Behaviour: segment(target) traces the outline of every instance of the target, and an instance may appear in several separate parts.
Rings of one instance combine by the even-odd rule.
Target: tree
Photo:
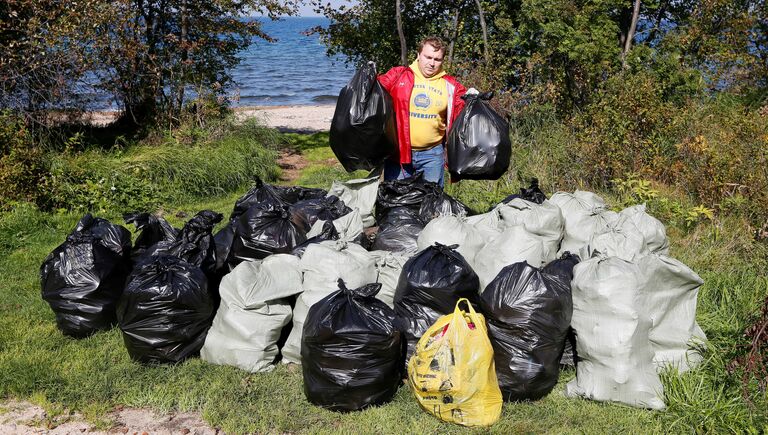
[[[258,21],[244,17],[258,13],[275,19],[278,15],[295,13],[297,0],[213,0],[202,2],[183,0],[131,0],[62,2],[51,0],[7,0],[0,5],[0,107],[23,112],[30,123],[43,125],[48,119],[48,109],[83,109],[87,103],[81,99],[82,81],[86,77],[95,81],[98,88],[111,93],[124,111],[124,120],[132,127],[146,126],[160,121],[177,122],[183,108],[189,101],[189,89],[194,90],[198,96],[220,97],[231,82],[230,69],[238,63],[238,53],[249,45],[253,38],[272,39],[262,31]]]
[[[321,35],[325,41],[328,55],[344,55],[349,63],[358,64],[370,60],[375,61],[381,70],[403,63],[399,31],[401,29],[407,50],[414,51],[419,40],[425,36],[435,34],[446,37],[445,32],[450,32],[450,13],[452,2],[447,0],[428,2],[416,0],[399,0],[402,10],[400,14],[401,23],[398,27],[396,3],[390,0],[360,0],[356,5],[349,7],[343,6],[336,8],[328,4],[323,4],[322,0],[313,1],[317,11],[322,13],[331,20],[330,26],[314,28],[314,31]]]
[[[633,11],[631,19],[631,23],[626,35],[624,44],[622,52],[622,65],[625,69],[627,67],[626,60],[626,55],[632,47],[632,43],[634,39],[638,19],[640,11],[640,0],[634,0],[634,4]]]
[[[238,63],[237,53],[249,46],[253,37],[271,40],[261,29],[260,23],[256,20],[244,17],[257,11],[274,18],[281,14],[293,14],[296,9],[296,1],[255,0],[237,1],[219,0],[203,2],[191,2],[187,0],[117,0],[112,3],[112,20],[99,28],[99,35],[93,47],[95,55],[106,68],[102,73],[102,87],[115,95],[124,109],[126,121],[137,126],[148,125],[160,118],[171,123],[177,122],[187,98],[187,90],[192,89],[199,95],[217,96],[222,94],[232,80],[228,71]]]
[[[407,65],[407,47],[402,23],[401,2],[400,0],[396,0],[395,9],[395,15],[400,46],[401,58],[401,65]]]
[[[47,110],[66,108],[65,102],[76,102],[75,106],[82,106],[87,103],[77,91],[84,74],[94,67],[88,48],[96,33],[94,26],[108,18],[109,12],[104,2],[89,0],[74,2],[62,2],[51,0],[8,0],[0,3],[0,109],[10,109],[23,118],[33,132],[45,127],[51,121]]]

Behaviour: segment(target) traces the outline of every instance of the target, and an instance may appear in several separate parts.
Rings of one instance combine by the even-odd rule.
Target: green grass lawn
[[[421,410],[405,385],[390,404],[360,412],[334,413],[311,405],[304,399],[300,366],[280,366],[272,373],[252,374],[230,367],[214,366],[195,358],[174,366],[142,366],[129,359],[118,328],[81,340],[68,339],[56,329],[53,312],[41,298],[38,271],[45,256],[65,239],[81,215],[75,212],[44,213],[30,207],[21,206],[0,216],[0,397],[24,399],[43,405],[51,416],[76,409],[103,429],[111,426],[104,416],[116,406],[144,407],[159,411],[199,411],[207,422],[230,433],[256,432],[263,433],[301,432],[306,433],[443,433],[466,432],[465,428],[441,422]],[[576,375],[572,369],[564,371],[554,392],[536,403],[505,403],[501,420],[490,428],[476,431],[500,433],[615,433],[768,432],[768,399],[752,385],[747,394],[753,404],[745,402],[737,374],[730,374],[724,369],[743,342],[742,332],[768,293],[766,247],[754,244],[739,218],[727,218],[718,225],[703,224],[687,232],[671,229],[672,254],[696,270],[706,280],[699,297],[699,321],[710,339],[703,366],[682,376],[667,373],[663,377],[668,411],[654,412],[617,405],[565,398],[562,393],[565,384]],[[286,136],[286,140],[301,151],[310,163],[296,184],[327,187],[333,179],[357,177],[365,173],[347,174],[337,165],[330,165],[333,156],[327,145],[327,134]],[[197,210],[212,209],[227,216],[241,191],[191,203],[164,204],[163,209],[172,224],[179,227],[185,219],[176,216],[181,211],[191,218]],[[508,185],[477,182],[448,187],[450,192],[479,210],[509,193]],[[118,212],[100,215],[121,223]]]

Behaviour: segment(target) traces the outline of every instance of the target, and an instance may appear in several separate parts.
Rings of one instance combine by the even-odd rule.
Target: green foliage
[[[650,181],[641,179],[631,173],[627,179],[616,179],[612,180],[613,191],[618,195],[617,208],[622,209],[629,206],[642,203],[646,204],[648,212],[670,225],[688,231],[700,223],[705,222],[711,223],[714,219],[714,210],[701,205],[689,205],[686,201],[663,196],[659,190],[655,189]]]
[[[391,403],[356,413],[338,414],[308,404],[303,395],[300,367],[282,365],[270,373],[251,374],[231,367],[211,365],[196,358],[173,366],[143,366],[129,360],[118,328],[79,341],[65,337],[56,330],[53,312],[39,296],[39,283],[30,270],[36,270],[42,258],[64,239],[80,217],[79,213],[48,214],[24,205],[0,216],[0,396],[32,400],[55,414],[83,409],[90,421],[109,428],[108,413],[117,406],[147,408],[156,412],[199,411],[208,423],[229,433],[272,432],[315,433],[319,431],[370,432],[464,433],[467,429],[443,423],[420,410],[410,391],[403,385]],[[705,432],[759,433],[768,423],[765,394],[750,389],[751,406],[742,398],[738,374],[729,374],[724,368],[743,340],[741,333],[754,315],[756,304],[767,296],[766,251],[743,235],[744,223],[730,219],[717,239],[711,225],[701,225],[685,235],[672,233],[672,253],[701,274],[706,282],[699,295],[699,321],[710,339],[702,366],[681,376],[667,371],[663,376],[668,411],[655,412],[584,400],[568,399],[562,394],[565,384],[574,378],[574,370],[564,370],[554,391],[541,401],[504,404],[501,420],[489,429],[494,433],[670,433]],[[187,204],[163,204],[168,209],[199,210],[205,208],[228,214],[237,194],[211,202],[206,199]],[[491,182],[459,183],[457,195],[468,202],[485,194]],[[322,165],[322,147],[303,144],[305,150],[317,152],[317,165]],[[118,221],[116,212],[101,216]],[[179,219],[169,216],[178,227]],[[501,188],[498,195],[510,193]]]
[[[184,0],[134,2],[127,0],[111,2],[109,20],[99,24],[99,36],[88,47],[101,64],[102,88],[114,94],[125,110],[125,120],[142,126],[160,122],[178,123],[191,90],[202,96],[222,96],[231,82],[230,70],[239,62],[237,53],[249,46],[253,38],[272,39],[262,31],[258,21],[240,18],[257,11],[274,18],[282,14],[293,14],[296,1],[251,0],[234,2],[196,2]]]
[[[46,187],[45,183],[41,183],[47,172],[48,165],[46,155],[39,147],[35,146],[31,136],[21,119],[8,112],[0,112],[0,199],[0,210],[6,209],[18,201],[25,201],[38,202],[44,194]]]
[[[87,46],[97,35],[95,24],[99,23],[108,16],[106,12],[108,3],[94,0],[86,0],[74,2],[62,2],[51,0],[12,0],[3,2],[0,6],[0,109],[14,109],[22,112],[29,126],[39,127],[50,121],[45,109],[60,108],[62,99],[85,102],[76,92],[77,80],[91,67],[92,53],[88,53]]]
[[[735,205],[757,224],[768,217],[768,201],[765,196],[768,185],[767,152],[768,126],[765,115],[759,110],[750,109],[737,100],[724,95],[717,98],[697,97],[697,86],[689,87],[684,79],[674,92],[666,93],[658,76],[653,71],[616,75],[608,80],[596,100],[572,120],[572,128],[577,139],[574,157],[577,169],[589,183],[595,186],[608,186],[613,178],[625,179],[632,176],[676,186],[690,195],[692,201],[698,202],[707,208],[729,212]],[[689,89],[693,94],[680,101],[677,97],[667,99],[668,95],[682,93],[681,89]],[[686,72],[680,72],[680,77],[685,77]]]
[[[26,185],[37,190],[32,198],[22,197],[18,199],[28,199],[49,210],[70,210],[103,212],[110,211],[154,210],[162,203],[222,195],[248,185],[255,175],[265,180],[274,180],[280,171],[275,164],[276,156],[275,147],[279,140],[277,133],[253,121],[240,124],[225,123],[201,129],[194,144],[182,144],[174,133],[164,137],[158,137],[124,149],[118,148],[108,151],[98,149],[76,150],[80,147],[59,153],[36,154],[31,161],[37,165],[38,171],[24,178]],[[17,185],[12,182],[27,173],[8,170],[0,173],[0,189],[12,189]],[[0,169],[8,169],[4,166],[5,158],[0,163]],[[181,134],[181,139],[186,140],[188,136]]]
[[[250,45],[253,38],[272,39],[262,31],[258,21],[241,17],[253,14],[275,17],[295,13],[297,0],[261,0],[202,2],[184,0],[140,1],[121,0],[109,2],[97,1],[59,2],[47,0],[14,0],[4,3],[0,12],[0,107],[23,111],[31,125],[43,129],[50,126],[52,119],[71,121],[87,107],[87,98],[80,94],[85,76],[100,89],[112,93],[125,112],[121,124],[131,128],[182,123],[183,110],[191,101],[191,90],[199,96],[198,100],[218,101],[232,83],[230,71],[239,61],[237,54]],[[52,118],[49,109],[57,109]]]

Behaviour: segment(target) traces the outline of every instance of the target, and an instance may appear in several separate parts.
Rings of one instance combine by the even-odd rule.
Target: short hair
[[[429,44],[437,51],[445,51],[445,44],[442,39],[436,36],[427,36],[421,40],[418,44],[418,48],[417,52],[420,53],[425,45]]]

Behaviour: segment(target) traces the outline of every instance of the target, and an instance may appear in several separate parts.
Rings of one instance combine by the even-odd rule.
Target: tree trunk
[[[640,9],[640,0],[635,0],[634,5],[630,27],[626,38],[622,53],[622,67],[627,68],[626,57],[631,48],[635,33]]]
[[[179,76],[177,79],[177,88],[175,110],[178,117],[181,112],[184,99],[186,75],[187,66],[186,65],[189,55],[189,51],[187,42],[189,26],[189,21],[187,5],[187,0],[182,0],[180,9],[181,19],[181,32],[180,36],[181,54],[181,60],[179,70]]]
[[[455,42],[458,37],[458,25],[461,7],[457,6],[454,13],[452,24],[452,33],[451,38],[449,42],[448,54],[447,59],[447,64],[450,65],[453,60],[453,54]]]
[[[475,0],[476,5],[478,10],[479,19],[482,31],[483,37],[483,45],[485,61],[486,65],[490,63],[490,59],[488,46],[488,42],[487,29],[482,6],[480,0]]]
[[[407,49],[406,42],[403,30],[401,14],[401,0],[396,0],[396,11],[395,15],[401,51],[401,65],[408,65],[407,58]]]

